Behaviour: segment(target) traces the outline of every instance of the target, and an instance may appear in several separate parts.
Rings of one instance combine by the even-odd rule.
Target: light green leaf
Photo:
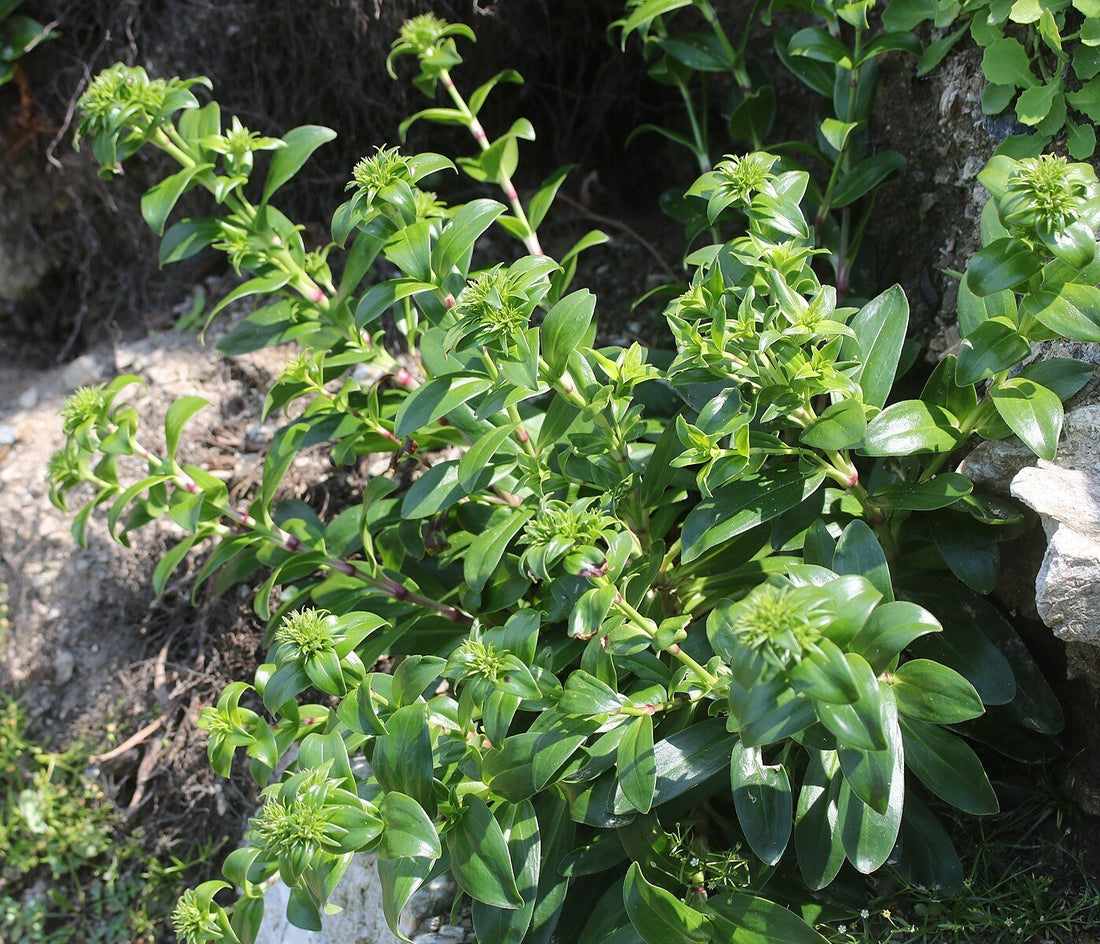
[[[1028,379],[1017,377],[1009,379],[991,388],[991,396],[998,413],[1018,437],[1038,456],[1049,461],[1054,459],[1063,423],[1063,409],[1061,401],[1055,393]]]
[[[296,174],[317,148],[336,138],[336,132],[322,126],[308,125],[293,129],[283,136],[285,147],[275,149],[264,187],[261,204],[267,204],[273,194]]]

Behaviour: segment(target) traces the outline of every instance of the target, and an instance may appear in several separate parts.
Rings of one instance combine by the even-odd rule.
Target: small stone
[[[79,387],[92,385],[99,381],[102,372],[99,364],[91,354],[85,354],[71,362],[62,370],[60,378],[62,384],[65,389],[71,391]]]
[[[466,939],[466,929],[458,926],[448,925],[442,925],[438,931],[417,935],[412,939],[413,944],[462,944]]]
[[[59,650],[53,661],[53,671],[55,684],[64,685],[70,681],[74,673],[76,660],[74,655],[67,650]]]
[[[0,425],[0,446],[9,446],[14,444],[18,438],[18,434],[15,427],[10,425]]]
[[[21,393],[18,399],[18,405],[20,409],[26,410],[30,410],[37,406],[39,401],[39,394],[37,388],[33,387],[29,387]]]

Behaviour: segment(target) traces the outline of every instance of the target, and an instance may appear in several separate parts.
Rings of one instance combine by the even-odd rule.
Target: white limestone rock
[[[331,902],[344,910],[323,917],[323,929],[319,932],[304,931],[290,924],[286,918],[286,908],[290,889],[279,880],[264,894],[264,916],[256,944],[396,944],[400,940],[390,932],[383,913],[381,884],[378,877],[376,856],[368,854],[356,855],[333,895]],[[431,918],[448,912],[456,894],[456,887],[449,877],[444,876],[430,883],[415,894],[403,913],[399,927],[410,938]]]

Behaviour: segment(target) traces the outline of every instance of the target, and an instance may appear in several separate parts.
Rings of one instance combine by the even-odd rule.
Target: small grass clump
[[[178,894],[186,864],[171,857],[167,863],[156,861],[143,848],[140,833],[125,834],[122,818],[97,784],[85,774],[87,755],[79,746],[54,752],[29,735],[26,715],[16,701],[0,696],[0,939],[13,944],[126,943],[151,944],[163,926],[174,896]]]

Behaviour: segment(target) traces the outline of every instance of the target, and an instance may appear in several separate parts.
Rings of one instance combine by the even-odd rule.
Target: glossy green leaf
[[[654,807],[667,802],[689,791],[727,769],[730,755],[735,738],[726,733],[724,719],[714,718],[699,722],[654,743],[654,755],[657,771],[657,778]]]
[[[889,776],[890,790],[885,812],[879,813],[863,802],[845,778],[839,789],[837,801],[837,824],[846,856],[859,872],[869,874],[882,866],[892,851],[900,829],[905,791],[904,768],[906,750],[890,751],[894,766]],[[896,708],[885,711],[885,744],[892,745],[902,739]]]
[[[774,866],[782,856],[791,835],[793,810],[791,787],[786,769],[782,764],[765,765],[759,748],[745,748],[738,743],[733,749],[730,766],[731,784],[738,820],[751,849],[763,862]]]
[[[977,296],[986,296],[1019,286],[1041,270],[1043,265],[1043,258],[1023,241],[1014,237],[1002,237],[987,245],[971,258],[966,274],[967,287]]]
[[[849,372],[852,379],[861,385],[864,403],[880,408],[884,406],[893,384],[908,324],[909,306],[904,291],[897,284],[870,301],[855,315],[850,324],[857,337],[844,339],[841,350],[841,359],[855,361],[855,367]]]
[[[623,889],[624,904],[631,923],[646,944],[705,944],[711,940],[707,920],[703,914],[688,906],[664,889],[648,882],[642,872],[639,864],[634,862],[627,873]]]
[[[274,151],[272,159],[265,183],[261,203],[266,204],[274,193],[295,175],[317,148],[336,138],[336,133],[328,128],[312,125],[306,125],[291,130],[283,136],[285,146]]]
[[[991,397],[998,413],[1017,436],[1038,456],[1049,461],[1055,458],[1063,423],[1063,410],[1061,401],[1055,393],[1030,380],[1016,376],[994,386],[991,391]]]
[[[954,724],[977,717],[985,711],[977,691],[965,678],[953,670],[930,660],[914,659],[902,664],[893,675],[890,681],[900,712],[906,716],[939,724]]]
[[[432,270],[439,280],[445,279],[459,262],[470,253],[476,241],[495,219],[505,212],[506,207],[495,200],[479,199],[465,204],[456,211],[438,239],[432,253]]]
[[[913,654],[948,666],[963,675],[976,689],[985,705],[1003,704],[1011,700],[1017,691],[1012,669],[1005,657],[980,628],[986,618],[981,599],[968,593],[960,583],[941,582],[933,585],[926,584],[909,595],[935,613],[942,625],[942,632],[915,640],[910,647]]]
[[[864,576],[887,601],[893,600],[893,586],[885,553],[873,530],[862,520],[856,519],[848,524],[838,540],[833,559],[833,570],[840,574],[854,574]]]
[[[414,434],[490,388],[491,382],[488,378],[478,374],[464,373],[437,377],[412,391],[399,407],[395,420],[395,434],[399,439]]]
[[[799,438],[804,445],[824,450],[834,451],[856,447],[862,442],[866,426],[866,421],[862,405],[857,400],[846,400],[829,406],[811,426],[802,431]]]
[[[445,833],[446,846],[450,856],[452,874],[460,887],[474,900],[500,908],[518,909],[523,907],[524,901],[519,891],[506,840],[499,824],[483,800],[475,796],[468,796],[457,820],[449,825]]]
[[[620,789],[623,797],[632,808],[642,813],[647,813],[652,805],[656,786],[657,771],[654,749],[653,717],[646,714],[635,717],[628,725],[619,746],[616,761]]]
[[[1038,361],[1027,366],[1020,372],[1019,376],[1051,390],[1064,402],[1080,390],[1094,375],[1093,367],[1088,363],[1072,358],[1053,357]]]
[[[893,777],[904,769],[903,743],[901,737],[888,741],[887,747],[879,751],[870,751],[843,747],[838,748],[838,757],[845,780],[858,797],[878,814],[886,814],[893,789]],[[883,697],[887,718],[887,730],[891,731],[896,724],[899,709],[891,689],[883,689]]]
[[[985,815],[998,812],[999,807],[996,796],[978,757],[962,739],[932,724],[902,715],[901,727],[905,740],[906,763],[925,786],[933,793],[956,808],[975,815]]]
[[[541,870],[541,843],[540,830],[534,807],[528,800],[515,804],[502,804],[495,815],[505,838],[518,889],[525,903],[519,909],[506,909],[489,906],[479,901],[473,902],[472,913],[478,944],[519,944],[524,940],[535,910]]]
[[[382,842],[378,853],[385,858],[426,858],[434,860],[442,856],[442,847],[434,824],[419,804],[409,796],[396,792],[388,792],[382,796],[381,810],[383,825]]]
[[[431,734],[428,725],[428,709],[426,703],[421,702],[399,708],[386,719],[387,734],[376,738],[371,759],[374,774],[384,791],[401,793],[413,798],[430,816],[435,814],[436,803],[433,786],[434,768]]]
[[[732,944],[826,944],[826,940],[791,910],[767,899],[742,892],[725,891],[708,897],[704,912],[710,919],[715,932],[710,941]]]
[[[816,491],[824,479],[824,473],[816,472],[806,475],[793,465],[762,472],[716,490],[713,496],[698,503],[684,521],[681,536],[684,563],[690,562],[712,548],[798,505]]]
[[[872,669],[862,657],[854,653],[847,653],[846,656],[858,689],[858,699],[849,704],[815,703],[817,715],[826,728],[836,736],[839,745],[862,750],[885,750],[888,746],[888,731],[889,721],[886,700]]]
[[[874,492],[870,497],[872,502],[878,507],[889,510],[933,511],[953,505],[973,490],[973,483],[963,474],[952,472],[944,472],[924,482],[903,483],[887,486]]]
[[[1025,300],[1024,311],[1032,315],[1046,327],[1071,340],[1086,342],[1100,341],[1100,288],[1076,283],[1066,283],[1059,291],[1041,290]]]
[[[869,423],[861,452],[870,456],[899,456],[952,451],[960,442],[959,422],[952,414],[940,407],[928,405],[919,400],[906,400],[891,405],[880,413]]]
[[[389,928],[394,935],[407,942],[412,941],[399,930],[400,916],[406,905],[416,891],[421,887],[431,870],[432,862],[428,859],[392,859],[380,858],[377,863],[378,874],[382,892],[383,913]]]
[[[839,769],[839,761],[835,751],[823,752],[810,750],[810,758],[801,788],[795,813],[794,839],[798,862],[804,880],[811,889],[820,889],[832,882],[844,861],[845,855],[838,828],[838,799],[843,778]]]
[[[907,601],[897,601],[878,607],[851,641],[851,649],[865,658],[876,675],[885,670],[898,654],[916,639],[929,633],[937,633],[942,631],[940,624],[930,612],[914,603]]]
[[[565,371],[570,354],[577,348],[588,333],[595,307],[596,297],[587,290],[579,290],[563,298],[552,307],[545,317],[541,330],[541,348],[553,381]]]
[[[1026,338],[1019,334],[1013,322],[1000,318],[991,318],[984,321],[961,342],[956,367],[956,383],[961,386],[967,386],[988,378],[1015,365],[1031,354],[1031,348]]]
[[[617,592],[613,586],[593,587],[583,594],[569,614],[569,635],[581,638],[587,638],[598,632],[614,601]]]

